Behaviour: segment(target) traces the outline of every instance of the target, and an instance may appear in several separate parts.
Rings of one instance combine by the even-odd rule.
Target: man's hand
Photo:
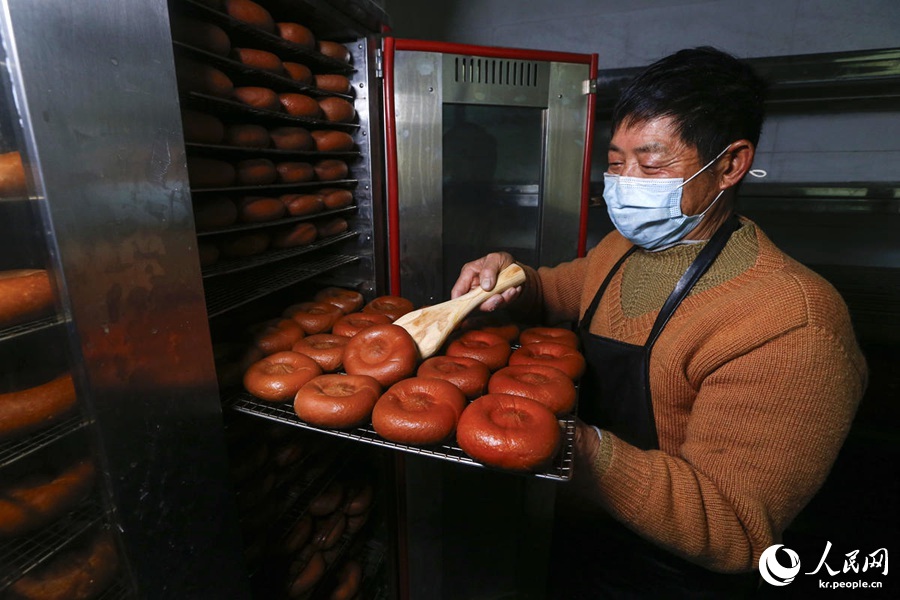
[[[451,298],[456,298],[480,286],[484,291],[490,291],[496,284],[499,272],[515,262],[512,256],[504,251],[490,254],[464,265],[456,282],[451,291]],[[498,295],[492,297],[483,303],[480,307],[482,311],[492,311],[514,300],[522,291],[521,285],[509,289]]]

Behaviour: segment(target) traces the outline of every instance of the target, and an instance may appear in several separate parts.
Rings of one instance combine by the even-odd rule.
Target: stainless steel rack
[[[271,403],[262,401],[245,392],[240,392],[226,401],[234,410],[299,427],[361,442],[404,452],[476,467],[494,469],[470,458],[455,442],[428,447],[418,447],[389,441],[378,435],[370,425],[347,430],[339,430],[323,428],[306,423],[298,418],[290,403]],[[561,481],[571,480],[573,470],[575,419],[571,415],[559,420],[563,433],[561,446],[551,466],[543,470],[528,474],[540,478]]]
[[[10,465],[60,440],[85,427],[89,423],[80,416],[74,416],[66,420],[27,436],[8,441],[0,444],[0,468]]]
[[[318,250],[358,236],[359,232],[349,231],[344,233],[326,238],[308,245],[281,250],[269,251],[262,254],[244,259],[235,259],[221,261],[203,269],[203,278],[209,278],[248,270]]]
[[[265,191],[287,193],[294,191],[300,191],[316,189],[324,187],[332,187],[351,188],[359,183],[355,180],[343,179],[342,180],[324,181],[315,181],[292,184],[278,184],[247,186],[238,186],[214,188],[197,188],[191,190],[192,194],[213,193],[251,193]]]
[[[61,325],[64,321],[57,315],[53,315],[41,319],[1,329],[0,330],[0,342],[11,340],[40,331]]]
[[[204,155],[237,157],[241,158],[247,155],[252,155],[253,157],[268,156],[273,159],[298,158],[309,160],[319,160],[329,158],[351,159],[360,157],[359,150],[337,151],[326,152],[311,150],[307,151],[285,150],[273,148],[257,148],[221,145],[186,143],[185,147],[193,155]],[[331,182],[316,182],[323,185]]]
[[[268,270],[257,269],[243,275],[236,282],[229,278],[213,279],[205,282],[205,292],[207,311],[209,318],[218,316],[245,304],[279,290],[326,273],[342,266],[352,264],[360,260],[359,256],[339,255],[331,255],[306,262],[288,267]]]
[[[206,237],[219,234],[223,234],[282,226],[300,222],[350,214],[356,210],[357,206],[349,206],[344,208],[307,215],[295,217],[291,217],[270,221],[254,223],[242,223],[219,229],[198,231],[197,237]]]
[[[61,519],[31,535],[15,538],[0,545],[0,593],[25,574],[47,561],[87,531],[98,524],[105,517],[102,508],[93,500],[89,500],[79,506]]]
[[[270,51],[280,55],[285,55],[295,57],[315,70],[350,74],[356,70],[353,66],[311,50],[304,48],[275,35],[263,31],[256,27],[237,20],[222,12],[191,0],[179,0],[178,7],[188,14],[214,23],[224,28],[236,46],[246,42],[252,47]]]
[[[291,115],[287,113],[255,108],[237,101],[195,92],[186,92],[183,97],[189,105],[196,109],[214,113],[218,115],[244,119],[253,119],[258,122],[263,122],[302,126],[317,129],[330,129],[348,131],[354,131],[361,126],[357,123],[339,122]]]

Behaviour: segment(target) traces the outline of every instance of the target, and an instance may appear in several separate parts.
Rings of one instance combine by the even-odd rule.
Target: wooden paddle
[[[402,327],[412,336],[418,347],[422,359],[428,358],[440,348],[448,336],[470,312],[489,298],[510,288],[523,284],[525,280],[525,273],[518,265],[512,264],[499,273],[497,282],[491,291],[486,291],[479,287],[458,298],[410,312],[396,320],[394,324]]]

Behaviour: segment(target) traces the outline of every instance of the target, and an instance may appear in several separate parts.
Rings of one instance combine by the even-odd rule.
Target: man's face
[[[677,133],[670,117],[662,117],[647,122],[634,124],[624,121],[615,132],[610,143],[608,153],[609,173],[623,176],[649,178],[680,178],[687,180],[704,166],[695,147],[685,144]],[[719,192],[717,185],[716,165],[712,165],[709,169],[685,185],[682,192],[681,210],[685,215],[699,214],[709,205]]]

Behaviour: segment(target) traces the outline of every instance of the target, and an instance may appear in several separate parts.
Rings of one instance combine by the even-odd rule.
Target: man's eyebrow
[[[659,142],[651,142],[635,149],[635,153],[639,154],[643,154],[657,152],[663,152],[667,150],[667,146]],[[622,152],[621,148],[611,143],[609,145],[609,151],[614,152]]]

